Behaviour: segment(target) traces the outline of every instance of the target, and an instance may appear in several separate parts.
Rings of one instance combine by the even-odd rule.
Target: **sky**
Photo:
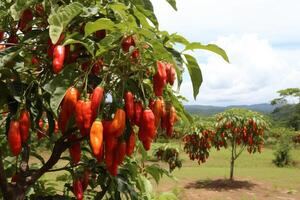
[[[184,73],[184,80],[180,91],[189,101],[185,104],[217,105],[215,106],[239,105],[263,103],[268,103],[273,99],[278,97],[276,91],[290,87],[300,87],[300,0],[237,0],[177,0],[177,12],[172,9],[166,1],[162,0],[153,0],[154,8],[160,24],[160,29],[169,31],[171,33],[177,33],[182,35],[190,41],[196,42],[200,42],[205,44],[212,43],[216,44],[225,50],[230,59],[230,63],[226,63],[220,56],[206,51],[194,51],[192,53],[197,59],[202,71],[203,77],[203,82],[198,96],[195,101],[193,97],[192,87],[188,73]]]

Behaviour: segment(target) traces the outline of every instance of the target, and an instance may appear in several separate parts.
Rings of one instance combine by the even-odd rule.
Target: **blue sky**
[[[300,0],[241,0],[177,0],[178,11],[176,13],[164,0],[153,0],[155,11],[160,23],[160,29],[167,30],[172,33],[176,32],[186,37],[191,41],[198,41],[204,43],[214,43],[218,45],[226,51],[231,62],[229,65],[219,57],[211,53],[200,51],[193,52],[201,66],[204,80],[200,90],[200,93],[196,101],[192,98],[191,84],[187,75],[186,75],[180,92],[189,99],[188,104],[227,105],[251,104],[268,102],[277,96],[276,91],[288,87],[300,87]]]

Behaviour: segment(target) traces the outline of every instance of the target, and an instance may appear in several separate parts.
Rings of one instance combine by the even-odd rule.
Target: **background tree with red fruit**
[[[205,162],[208,158],[211,147],[215,147],[218,151],[222,148],[229,149],[231,150],[230,171],[230,180],[233,180],[234,169],[235,161],[241,154],[246,148],[250,154],[258,152],[261,153],[263,148],[264,140],[264,132],[268,127],[268,123],[265,117],[258,113],[243,109],[231,109],[226,111],[215,116],[215,127],[206,127],[208,126],[201,127],[184,136],[184,148],[186,153],[188,153],[191,160],[198,160],[198,164]]]
[[[72,190],[77,199],[82,199],[85,195],[99,199],[107,197],[119,199],[123,196],[133,199],[151,199],[148,176],[160,177],[167,172],[155,165],[145,165],[144,160],[147,152],[156,136],[157,128],[161,127],[168,135],[172,135],[174,123],[178,120],[188,122],[192,119],[185,111],[181,102],[181,98],[172,86],[176,81],[178,89],[181,85],[183,70],[187,69],[191,77],[195,98],[202,82],[201,72],[195,58],[187,53],[191,50],[204,49],[217,53],[228,61],[226,54],[221,48],[211,44],[191,43],[182,36],[159,30],[151,1],[147,0],[90,1],[84,0],[73,1],[45,0],[14,0],[0,3],[0,39],[1,43],[0,60],[0,86],[1,92],[0,109],[5,115],[1,116],[0,180],[1,192],[4,199],[22,199],[30,195],[33,199],[55,194],[53,190],[47,189],[41,179],[44,174],[59,171],[68,171],[62,199],[68,199]],[[28,161],[34,156],[40,163],[34,165]],[[63,160],[68,163],[64,166],[58,168],[54,166]],[[184,51],[178,51],[175,47],[178,43],[184,46]],[[51,155],[46,159],[39,153],[45,151]],[[175,1],[168,1],[173,8],[177,10]],[[134,156],[141,152],[142,157]]]

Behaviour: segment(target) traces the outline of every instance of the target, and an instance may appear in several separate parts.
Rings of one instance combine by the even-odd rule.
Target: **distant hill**
[[[223,107],[219,106],[200,105],[185,105],[186,110],[191,114],[198,114],[206,116],[208,116],[216,114],[220,112],[222,112],[228,109],[235,108],[241,108],[248,109],[254,111],[260,112],[265,114],[269,114],[277,107],[270,104],[264,103],[260,104],[246,105],[235,105]]]

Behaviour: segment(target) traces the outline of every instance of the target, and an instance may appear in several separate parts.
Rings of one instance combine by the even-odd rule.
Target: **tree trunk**
[[[233,180],[234,166],[234,161],[235,161],[233,157],[231,159],[230,172],[230,180]]]
[[[234,166],[236,151],[236,149],[235,138],[233,138],[231,143],[232,147],[231,157],[230,168],[230,180],[233,180]]]

